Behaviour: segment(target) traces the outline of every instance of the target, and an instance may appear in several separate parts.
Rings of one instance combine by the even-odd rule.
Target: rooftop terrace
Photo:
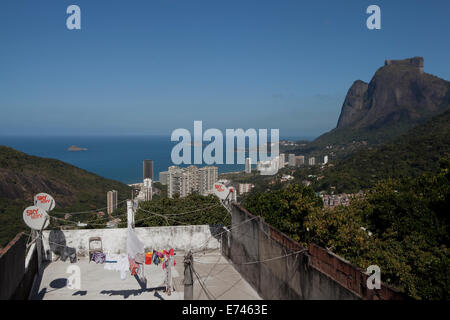
[[[134,233],[142,242],[145,251],[174,248],[176,265],[173,270],[173,282],[175,291],[170,295],[166,294],[163,286],[165,274],[161,266],[147,265],[143,268],[148,282],[145,286],[128,272],[125,279],[121,281],[119,272],[104,269],[104,265],[87,261],[90,240],[94,237],[102,239],[102,249],[104,253],[128,253],[127,241],[128,237],[126,228],[115,229],[52,230],[42,231],[42,250],[33,249],[34,243],[26,255],[28,234],[18,234],[0,253],[0,299],[136,299],[163,300],[184,299],[184,258],[187,251],[193,252],[193,268],[186,268],[193,272],[193,299],[273,299],[287,300],[292,299],[307,300],[314,299],[353,300],[404,299],[404,295],[396,289],[382,283],[379,289],[374,290],[367,285],[369,276],[366,272],[330,251],[313,243],[305,247],[265,222],[263,218],[253,215],[237,204],[233,203],[231,212],[232,222],[229,228],[207,225],[135,228]],[[71,274],[67,267],[77,265],[80,269],[80,288],[75,291],[66,287]],[[77,254],[74,263],[60,261],[61,252],[58,248],[70,249]],[[38,273],[40,264],[42,272]]]
[[[108,299],[117,300],[127,299],[158,300],[184,300],[183,270],[184,251],[176,251],[175,260],[177,265],[172,270],[175,291],[171,295],[167,295],[164,290],[164,281],[165,273],[160,265],[145,265],[144,272],[147,279],[147,286],[143,289],[135,277],[128,274],[125,280],[121,280],[118,272],[104,269],[104,264],[88,263],[88,258],[81,258],[75,263],[57,261],[48,263],[45,268],[38,289],[33,292],[32,299],[39,300],[104,300]],[[221,254],[219,250],[212,250],[196,256],[195,261],[195,269],[199,274],[201,279],[215,299],[243,299],[252,300],[261,299],[255,290],[250,286]],[[70,275],[66,269],[71,265],[76,265],[80,267],[81,275],[81,286],[79,290],[67,288],[67,279]],[[194,282],[194,300],[208,298],[195,277]]]

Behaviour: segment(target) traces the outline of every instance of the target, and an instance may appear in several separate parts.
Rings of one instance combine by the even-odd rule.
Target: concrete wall
[[[29,250],[27,256],[25,260],[25,269],[22,280],[11,297],[10,299],[19,300],[26,300],[29,296],[32,289],[35,278],[38,276],[38,256],[36,246],[33,245]]]
[[[255,217],[237,204],[232,205],[232,227],[230,233],[222,235],[222,254],[230,259],[236,268],[242,275],[264,299],[324,299],[343,300],[366,299],[391,299],[400,298],[399,294],[394,290],[383,285],[381,290],[376,291],[365,288],[365,280],[363,271],[324,249],[314,245],[309,248],[305,248],[281,232],[264,222],[261,217]],[[265,261],[285,255],[290,255],[283,258]],[[259,263],[251,263],[256,261],[263,261]]]
[[[179,226],[157,227],[135,228],[135,232],[146,248],[151,249],[167,249],[172,248],[185,251],[192,249],[198,249],[204,245],[206,249],[215,249],[220,248],[220,242],[213,235],[221,231],[223,229],[212,226],[206,225],[194,225],[190,226]],[[72,248],[76,249],[78,255],[82,256],[87,255],[88,246],[90,237],[102,237],[103,251],[110,253],[126,253],[127,228],[117,228],[115,229],[96,229],[74,230],[58,230],[44,231],[43,236],[44,250],[48,260],[54,259],[55,255],[51,253],[58,252],[58,247],[55,243]]]
[[[32,259],[29,264],[28,272],[26,274],[25,263],[25,252],[27,239],[21,232],[5,247],[0,252],[0,300],[13,299],[27,299],[30,288],[35,274],[37,270],[33,264],[36,261]],[[27,278],[23,276],[27,274]]]

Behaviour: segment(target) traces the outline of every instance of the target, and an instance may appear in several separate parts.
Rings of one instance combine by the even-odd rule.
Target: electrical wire
[[[191,268],[194,274],[197,278],[201,287],[204,291],[209,300],[216,300],[213,294],[207,289],[205,284],[203,283],[202,282],[198,273],[192,265]],[[212,296],[212,299],[211,298]]]
[[[52,212],[52,214],[56,214],[63,215],[68,214],[72,215],[81,214],[97,212],[103,210],[107,209],[109,207],[105,207],[103,208],[99,208],[88,211],[80,212],[65,212],[67,213],[61,212]],[[123,200],[119,202],[118,201],[117,205],[121,204],[127,201],[128,200]]]
[[[194,251],[192,251],[194,255],[195,254],[205,251],[205,247],[212,237],[214,237],[219,236],[227,232],[230,232],[231,230],[236,228],[244,224],[257,218],[259,217],[257,216],[255,216],[238,224],[234,226],[233,226],[229,229],[222,232],[216,234],[212,234],[200,247],[201,248]]]

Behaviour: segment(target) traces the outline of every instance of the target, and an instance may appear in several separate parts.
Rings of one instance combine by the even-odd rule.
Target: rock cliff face
[[[367,107],[364,103],[364,97],[367,92],[368,88],[368,84],[360,80],[356,80],[353,84],[349,90],[343,104],[341,113],[338,122],[338,127],[343,127],[348,126],[357,121],[362,119],[362,118],[368,111]]]
[[[344,102],[338,122],[337,128],[353,128],[357,129],[372,128],[377,128],[398,123],[405,123],[414,124],[446,110],[450,105],[450,82],[423,72],[424,59],[419,57],[402,60],[386,60],[385,65],[378,70],[368,84],[358,80],[351,87]]]

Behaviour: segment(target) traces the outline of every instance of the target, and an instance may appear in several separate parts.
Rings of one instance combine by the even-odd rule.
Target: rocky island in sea
[[[81,148],[75,145],[73,145],[66,150],[71,151],[86,151],[89,149],[85,148]]]

